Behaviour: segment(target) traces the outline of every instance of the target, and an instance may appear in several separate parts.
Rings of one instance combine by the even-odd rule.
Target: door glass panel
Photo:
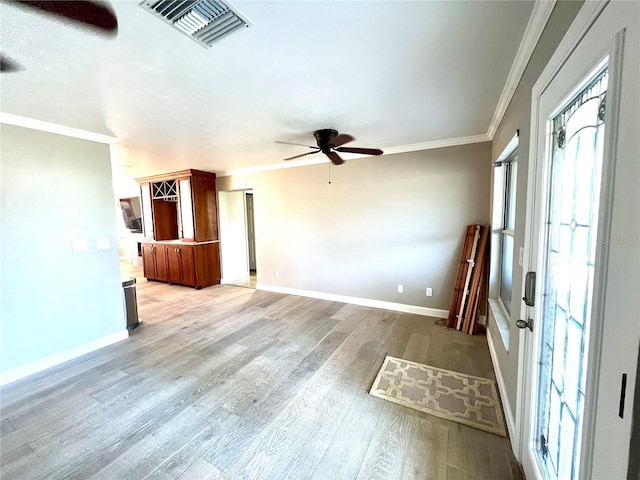
[[[586,348],[591,306],[600,179],[604,137],[604,112],[606,103],[607,71],[603,70],[551,121],[553,128],[553,145],[551,157],[549,203],[546,230],[545,263],[541,314],[542,330],[539,377],[538,408],[536,419],[536,453],[548,479],[574,479],[578,474],[587,352]]]

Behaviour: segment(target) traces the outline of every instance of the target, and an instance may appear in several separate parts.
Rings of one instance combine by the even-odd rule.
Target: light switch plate
[[[110,247],[110,240],[107,236],[103,238],[97,238],[96,241],[96,247],[98,250],[109,249]]]
[[[88,244],[87,240],[73,240],[72,243],[72,252],[76,253],[79,252],[84,252],[88,251]]]

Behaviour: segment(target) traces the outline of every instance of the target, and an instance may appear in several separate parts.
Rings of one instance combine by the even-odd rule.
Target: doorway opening
[[[250,288],[256,288],[257,278],[257,266],[255,236],[254,203],[253,190],[239,190],[237,191],[219,192],[219,210],[222,278],[222,283]]]

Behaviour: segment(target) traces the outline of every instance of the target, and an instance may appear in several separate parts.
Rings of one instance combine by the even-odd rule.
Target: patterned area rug
[[[494,381],[484,378],[472,376],[387,356],[370,390],[371,395],[439,417],[505,437],[506,433],[500,402]]]

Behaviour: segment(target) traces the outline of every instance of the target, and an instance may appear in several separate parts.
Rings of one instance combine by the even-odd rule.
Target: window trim
[[[501,297],[502,255],[503,235],[506,234],[514,238],[514,251],[515,247],[516,217],[512,216],[513,223],[512,228],[505,228],[507,219],[505,207],[507,198],[506,183],[507,177],[505,168],[494,168],[492,176],[492,198],[491,217],[492,221],[490,265],[489,274],[489,288],[488,295],[489,313],[506,351],[509,352],[511,321],[511,315],[504,304]],[[493,167],[501,167],[508,163],[514,164],[512,184],[514,195],[517,195],[517,161],[519,141],[519,132],[517,131],[499,156],[493,163]],[[516,203],[513,201],[513,213],[515,214]],[[514,265],[512,271],[516,270]]]
[[[502,218],[500,234],[499,251],[499,257],[500,261],[498,273],[498,295],[497,299],[508,317],[511,315],[511,302],[507,305],[502,297],[503,275],[504,245],[504,240],[505,236],[510,236],[515,247],[515,211],[512,212],[511,207],[515,210],[516,202],[515,194],[518,188],[514,188],[517,181],[517,171],[518,149],[517,144],[514,149],[510,152],[504,160],[500,161],[500,166],[505,167],[502,180],[503,189],[502,202]],[[508,222],[511,213],[513,213],[513,228],[509,228]],[[511,293],[513,285],[513,264],[511,268],[512,276]],[[510,201],[512,192],[514,196],[512,205]],[[512,185],[512,179],[516,181]],[[515,179],[511,177],[515,175]]]

